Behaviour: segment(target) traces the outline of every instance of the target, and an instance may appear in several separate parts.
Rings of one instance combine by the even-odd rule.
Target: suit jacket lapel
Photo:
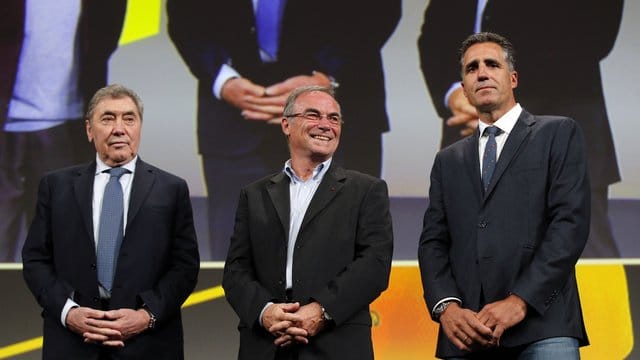
[[[328,205],[331,201],[341,190],[344,185],[344,179],[346,179],[346,175],[343,169],[332,165],[328,170],[315,193],[304,216],[299,233],[301,233],[307,224],[323,209]]]
[[[127,228],[128,228],[137,214],[149,193],[155,180],[155,176],[152,168],[138,157],[131,190],[127,220]]]
[[[482,198],[482,190],[480,169],[478,148],[479,144],[479,131],[476,131],[476,135],[470,136],[465,140],[463,157],[464,156],[465,167],[469,174],[469,179],[471,179],[473,188],[476,195],[476,199],[479,203]]]
[[[275,208],[286,236],[283,240],[287,243],[289,234],[290,212],[290,198],[289,185],[290,181],[287,175],[286,176],[282,171],[271,178],[271,184],[267,187],[267,191]]]
[[[495,170],[488,188],[484,197],[485,202],[487,198],[493,190],[501,177],[519,151],[524,141],[528,136],[531,130],[530,127],[535,121],[533,116],[529,113],[523,110],[511,133],[509,135],[503,149],[500,154]]]
[[[93,227],[93,213],[92,209],[93,187],[95,176],[96,166],[96,162],[92,161],[87,167],[78,171],[74,180],[74,193],[77,204],[81,212],[82,219],[92,244],[95,246],[95,243]]]

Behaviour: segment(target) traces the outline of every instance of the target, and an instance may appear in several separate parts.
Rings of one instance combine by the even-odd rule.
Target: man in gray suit
[[[392,229],[386,182],[372,176],[341,168],[332,163],[340,138],[342,127],[341,110],[330,88],[313,86],[294,89],[284,108],[281,127],[288,140],[291,158],[285,164],[283,170],[251,184],[242,190],[236,216],[235,228],[224,270],[223,285],[228,300],[240,318],[240,342],[239,359],[373,359],[369,305],[388,285],[392,254]]]
[[[531,115],[516,102],[513,90],[518,84],[513,47],[505,37],[491,33],[478,33],[467,38],[461,48],[461,69],[464,94],[479,113],[479,130],[474,135],[454,143],[437,154],[431,174],[430,203],[425,215],[418,253],[426,303],[433,319],[441,324],[436,356],[444,358],[467,358],[518,359],[522,358],[579,359],[579,347],[588,343],[583,321],[575,274],[575,265],[585,245],[589,231],[590,199],[583,134],[575,121],[567,117]]]

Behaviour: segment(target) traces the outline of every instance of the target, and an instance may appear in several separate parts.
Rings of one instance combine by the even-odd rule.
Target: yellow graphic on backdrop
[[[124,45],[150,37],[158,35],[160,29],[161,9],[161,0],[129,0],[127,6],[124,24],[119,43],[120,46]]]

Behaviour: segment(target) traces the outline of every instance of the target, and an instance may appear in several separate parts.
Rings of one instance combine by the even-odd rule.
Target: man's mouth
[[[311,135],[312,138],[324,141],[330,141],[331,139],[330,137],[323,135]]]

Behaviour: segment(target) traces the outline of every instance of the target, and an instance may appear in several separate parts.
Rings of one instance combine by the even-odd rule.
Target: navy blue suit
[[[132,185],[125,235],[119,252],[109,307],[113,309],[125,308],[138,309],[146,305],[157,318],[157,326],[125,341],[125,347],[112,350],[111,359],[182,359],[184,355],[180,307],[195,287],[199,266],[199,258],[188,189],[185,181],[148,164],[138,159]],[[43,310],[44,326],[43,359],[97,359],[101,350],[101,346],[84,343],[83,337],[62,326],[60,316],[65,302],[70,297],[82,307],[100,308],[92,211],[93,184],[96,166],[94,162],[47,174],[40,183],[36,215],[31,227],[23,250],[24,278]]]
[[[479,311],[484,305],[506,298],[511,292],[522,298],[528,305],[528,313],[522,322],[506,331],[501,339],[501,346],[512,347],[551,337],[566,336],[577,338],[582,346],[588,343],[583,321],[575,274],[575,265],[585,245],[589,229],[589,188],[582,132],[574,120],[565,117],[535,116],[523,110],[505,144],[486,194],[482,191],[478,150],[478,133],[441,150],[436,156],[431,174],[430,203],[425,215],[418,255],[424,289],[425,300],[429,311],[442,299],[452,297],[460,299],[464,308]],[[440,330],[437,348],[437,357],[463,356],[464,352],[456,348]]]

